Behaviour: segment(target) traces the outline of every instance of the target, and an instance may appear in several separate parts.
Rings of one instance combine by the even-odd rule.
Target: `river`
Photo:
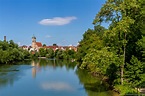
[[[106,91],[108,90],[105,84],[102,84],[99,78],[94,77],[84,70],[77,68],[75,63],[67,61],[57,60],[53,60],[40,59],[33,61],[22,62],[15,64],[11,65],[9,64],[0,66],[0,96],[118,96],[117,94],[111,91]]]

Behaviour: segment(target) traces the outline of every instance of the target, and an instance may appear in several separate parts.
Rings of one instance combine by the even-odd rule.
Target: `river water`
[[[117,94],[113,92],[108,90],[105,84],[102,84],[101,79],[97,78],[94,77],[84,70],[79,69],[77,68],[75,63],[67,61],[55,60],[37,59],[39,60],[23,62],[17,64],[11,65],[1,65],[0,68],[0,96],[118,96]]]

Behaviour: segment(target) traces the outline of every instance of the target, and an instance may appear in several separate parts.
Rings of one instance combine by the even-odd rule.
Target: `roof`
[[[57,46],[46,46],[46,48],[50,48],[55,49],[59,47]]]
[[[36,42],[36,44],[38,47],[42,47],[42,43],[40,42]]]

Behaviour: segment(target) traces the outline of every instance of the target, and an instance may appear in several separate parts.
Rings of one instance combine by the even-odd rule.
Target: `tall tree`
[[[100,24],[103,22],[108,22],[110,25],[108,30],[104,33],[104,37],[106,42],[106,46],[107,46],[111,47],[111,51],[113,51],[117,53],[119,58],[120,58],[120,66],[121,72],[120,71],[121,82],[122,86],[123,85],[124,69],[124,65],[127,63],[125,62],[129,62],[131,58],[131,56],[135,54],[135,56],[137,56],[136,53],[132,54],[129,51],[130,46],[131,48],[131,45],[135,44],[140,37],[141,39],[141,33],[139,30],[138,32],[135,30],[139,29],[139,27],[135,27],[135,25],[139,24],[138,22],[140,14],[139,11],[141,7],[139,5],[140,2],[137,0],[107,0],[105,4],[103,6],[100,11],[96,16],[93,23],[96,24]],[[130,50],[134,49],[136,47],[134,47]],[[131,42],[132,40],[133,38],[133,43]],[[127,59],[128,58],[130,59]]]
[[[94,26],[94,29],[89,29],[83,34],[83,38],[79,43],[77,55],[77,60],[82,63],[83,62],[82,58],[89,52],[89,49],[94,48],[99,49],[103,47],[103,42],[102,38],[103,34],[106,29],[102,26],[98,25],[99,26]]]

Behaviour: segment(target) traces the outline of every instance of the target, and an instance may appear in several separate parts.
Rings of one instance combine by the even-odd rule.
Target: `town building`
[[[37,51],[38,52],[40,48],[51,49],[53,49],[53,51],[60,50],[65,50],[63,51],[68,50],[72,50],[77,51],[77,46],[59,46],[55,44],[56,45],[48,46],[43,46],[41,42],[37,42],[36,39],[36,38],[34,35],[32,38],[32,42],[31,46],[27,46],[25,45],[21,46],[22,49],[27,50],[30,52],[35,51]]]
[[[32,43],[31,47],[33,48],[30,48],[30,51],[39,51],[40,48],[44,48],[43,47],[41,42],[36,42],[36,37],[34,35],[32,38]]]

